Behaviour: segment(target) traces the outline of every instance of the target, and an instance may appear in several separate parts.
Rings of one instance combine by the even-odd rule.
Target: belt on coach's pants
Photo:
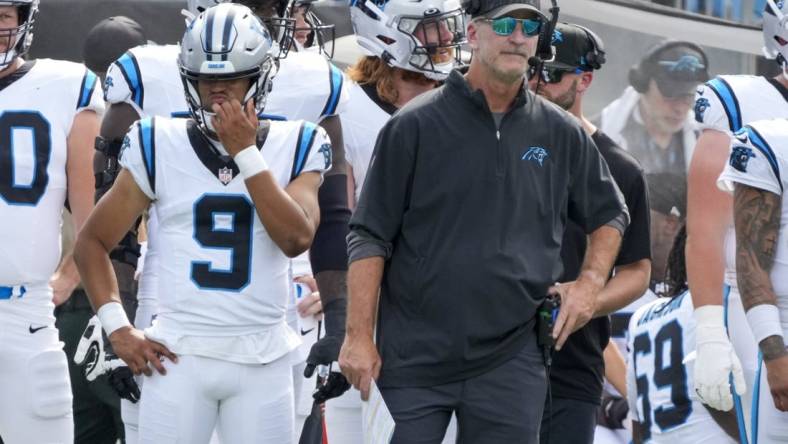
[[[10,287],[0,286],[0,300],[11,299],[12,297],[16,297],[21,298],[25,294],[27,290],[24,286],[14,286]]]

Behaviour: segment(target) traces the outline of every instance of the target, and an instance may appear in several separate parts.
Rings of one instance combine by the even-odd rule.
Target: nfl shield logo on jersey
[[[233,170],[227,167],[224,167],[218,170],[218,177],[221,182],[225,185],[232,181],[233,177]]]

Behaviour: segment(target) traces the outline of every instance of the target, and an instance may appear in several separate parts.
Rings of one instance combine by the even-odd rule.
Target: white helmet
[[[783,67],[784,73],[788,64],[788,1],[784,0],[767,0],[763,16],[764,55],[770,59],[776,59],[779,64]]]
[[[303,10],[305,27],[299,27],[296,20],[294,31],[294,44],[301,49],[311,50],[321,54],[330,60],[333,58],[335,38],[335,25],[323,22],[313,11],[312,7],[316,0],[293,0],[289,7],[289,17],[295,19],[301,8]],[[303,45],[298,41],[298,37],[301,32],[307,32],[306,40]]]
[[[274,72],[274,59],[272,53],[272,40],[268,30],[249,8],[238,4],[224,3],[204,11],[190,23],[185,33],[180,46],[179,67],[188,105],[192,116],[203,130],[213,133],[211,118],[214,114],[202,103],[198,88],[198,80],[231,80],[245,78],[250,79],[250,85],[242,101],[244,107],[249,100],[253,100],[258,115],[263,110]]]
[[[351,19],[358,42],[365,54],[379,57],[391,66],[422,73],[431,79],[442,80],[446,78],[453,67],[460,62],[460,45],[465,42],[465,30],[464,15],[459,0],[351,0]],[[435,58],[440,56],[444,56],[439,61]]]
[[[13,46],[8,48],[5,52],[0,52],[0,70],[5,69],[18,57],[24,56],[28,51],[32,43],[33,35],[33,28],[39,5],[39,0],[10,0],[8,1],[0,0],[0,6],[16,6],[18,11],[18,15],[20,19],[20,23],[17,27],[8,29],[0,29],[0,39],[7,39],[15,41]]]

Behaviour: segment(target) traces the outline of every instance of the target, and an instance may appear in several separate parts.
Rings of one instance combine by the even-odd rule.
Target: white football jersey
[[[325,117],[340,114],[344,109],[348,100],[344,77],[341,71],[329,61],[317,53],[305,51],[300,52],[290,51],[286,58],[279,60],[279,68],[273,80],[272,89],[268,96],[265,108],[262,117],[274,120],[304,120],[317,123]]]
[[[775,80],[760,76],[742,75],[720,75],[698,88],[694,109],[695,117],[702,129],[712,129],[729,134],[739,131],[744,125],[755,121],[783,117],[788,117],[788,90]],[[724,250],[726,266],[725,273],[725,283],[732,287],[737,288],[735,269],[735,232],[731,225],[726,234]]]
[[[48,59],[38,59],[34,63],[28,72],[0,91],[0,206],[3,216],[0,220],[0,286],[8,287],[22,285],[48,288],[48,282],[58,264],[61,254],[60,232],[62,212],[67,195],[67,141],[75,116],[85,109],[102,114],[104,108],[97,76],[80,64]],[[35,292],[44,302],[50,302],[45,292]]]
[[[749,123],[732,137],[732,141],[730,158],[718,181],[719,188],[733,193],[734,184],[738,183],[773,193],[782,196],[784,187],[788,186],[788,117]],[[782,198],[780,229],[773,265],[770,274],[772,284],[775,292],[778,296],[778,304],[784,329],[788,329],[788,247],[785,240],[788,232],[788,199]]]
[[[695,327],[692,299],[690,293],[686,292],[674,298],[661,298],[639,308],[631,318],[629,326],[627,377],[628,398],[632,417],[645,429],[645,442],[666,443],[691,442],[725,443],[732,442],[712,418],[704,406],[697,400],[693,390],[693,368],[691,362],[684,363],[685,356],[695,350]]]
[[[132,106],[141,117],[190,117],[177,62],[179,51],[178,45],[143,45],[131,49],[119,58],[109,67],[104,84],[105,99],[110,103],[126,103]]]
[[[395,109],[390,105],[376,103],[365,90],[371,91],[375,86],[363,87],[349,80],[349,101],[348,105],[341,115],[343,134],[343,141],[347,160],[353,169],[353,173],[355,184],[355,197],[358,202],[379,132],[388,120]],[[381,106],[386,106],[389,110],[385,110]]]
[[[133,176],[139,187],[156,204],[158,217],[157,235],[161,246],[158,285],[159,306],[157,321],[148,334],[172,347],[173,352],[202,354],[198,351],[179,349],[179,339],[185,336],[223,338],[262,334],[273,329],[290,332],[285,323],[285,307],[289,293],[289,259],[267,234],[236,165],[229,156],[221,156],[202,134],[191,119],[145,118],[136,123],[127,135],[120,162]],[[291,122],[272,122],[261,151],[279,185],[284,188],[301,173],[315,171],[322,173],[330,167],[331,148],[324,131],[311,123],[295,120]],[[205,352],[210,356],[237,360],[254,359],[267,363],[295,347],[284,334],[278,339],[273,335],[239,348],[254,353],[241,358],[221,356],[222,349]]]

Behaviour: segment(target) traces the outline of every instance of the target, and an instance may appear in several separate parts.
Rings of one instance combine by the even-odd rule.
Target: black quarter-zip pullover
[[[417,97],[391,118],[380,132],[367,179],[351,223],[350,246],[351,261],[361,257],[353,251],[375,247],[386,258],[379,305],[377,341],[383,364],[378,384],[385,387],[428,386],[458,381],[487,372],[514,356],[534,332],[535,311],[562,272],[560,252],[565,223],[569,218],[589,233],[626,212],[624,201],[596,147],[573,117],[523,88],[518,94],[511,109],[501,119],[498,129],[482,92],[471,90],[461,73],[454,71],[443,86]]]

